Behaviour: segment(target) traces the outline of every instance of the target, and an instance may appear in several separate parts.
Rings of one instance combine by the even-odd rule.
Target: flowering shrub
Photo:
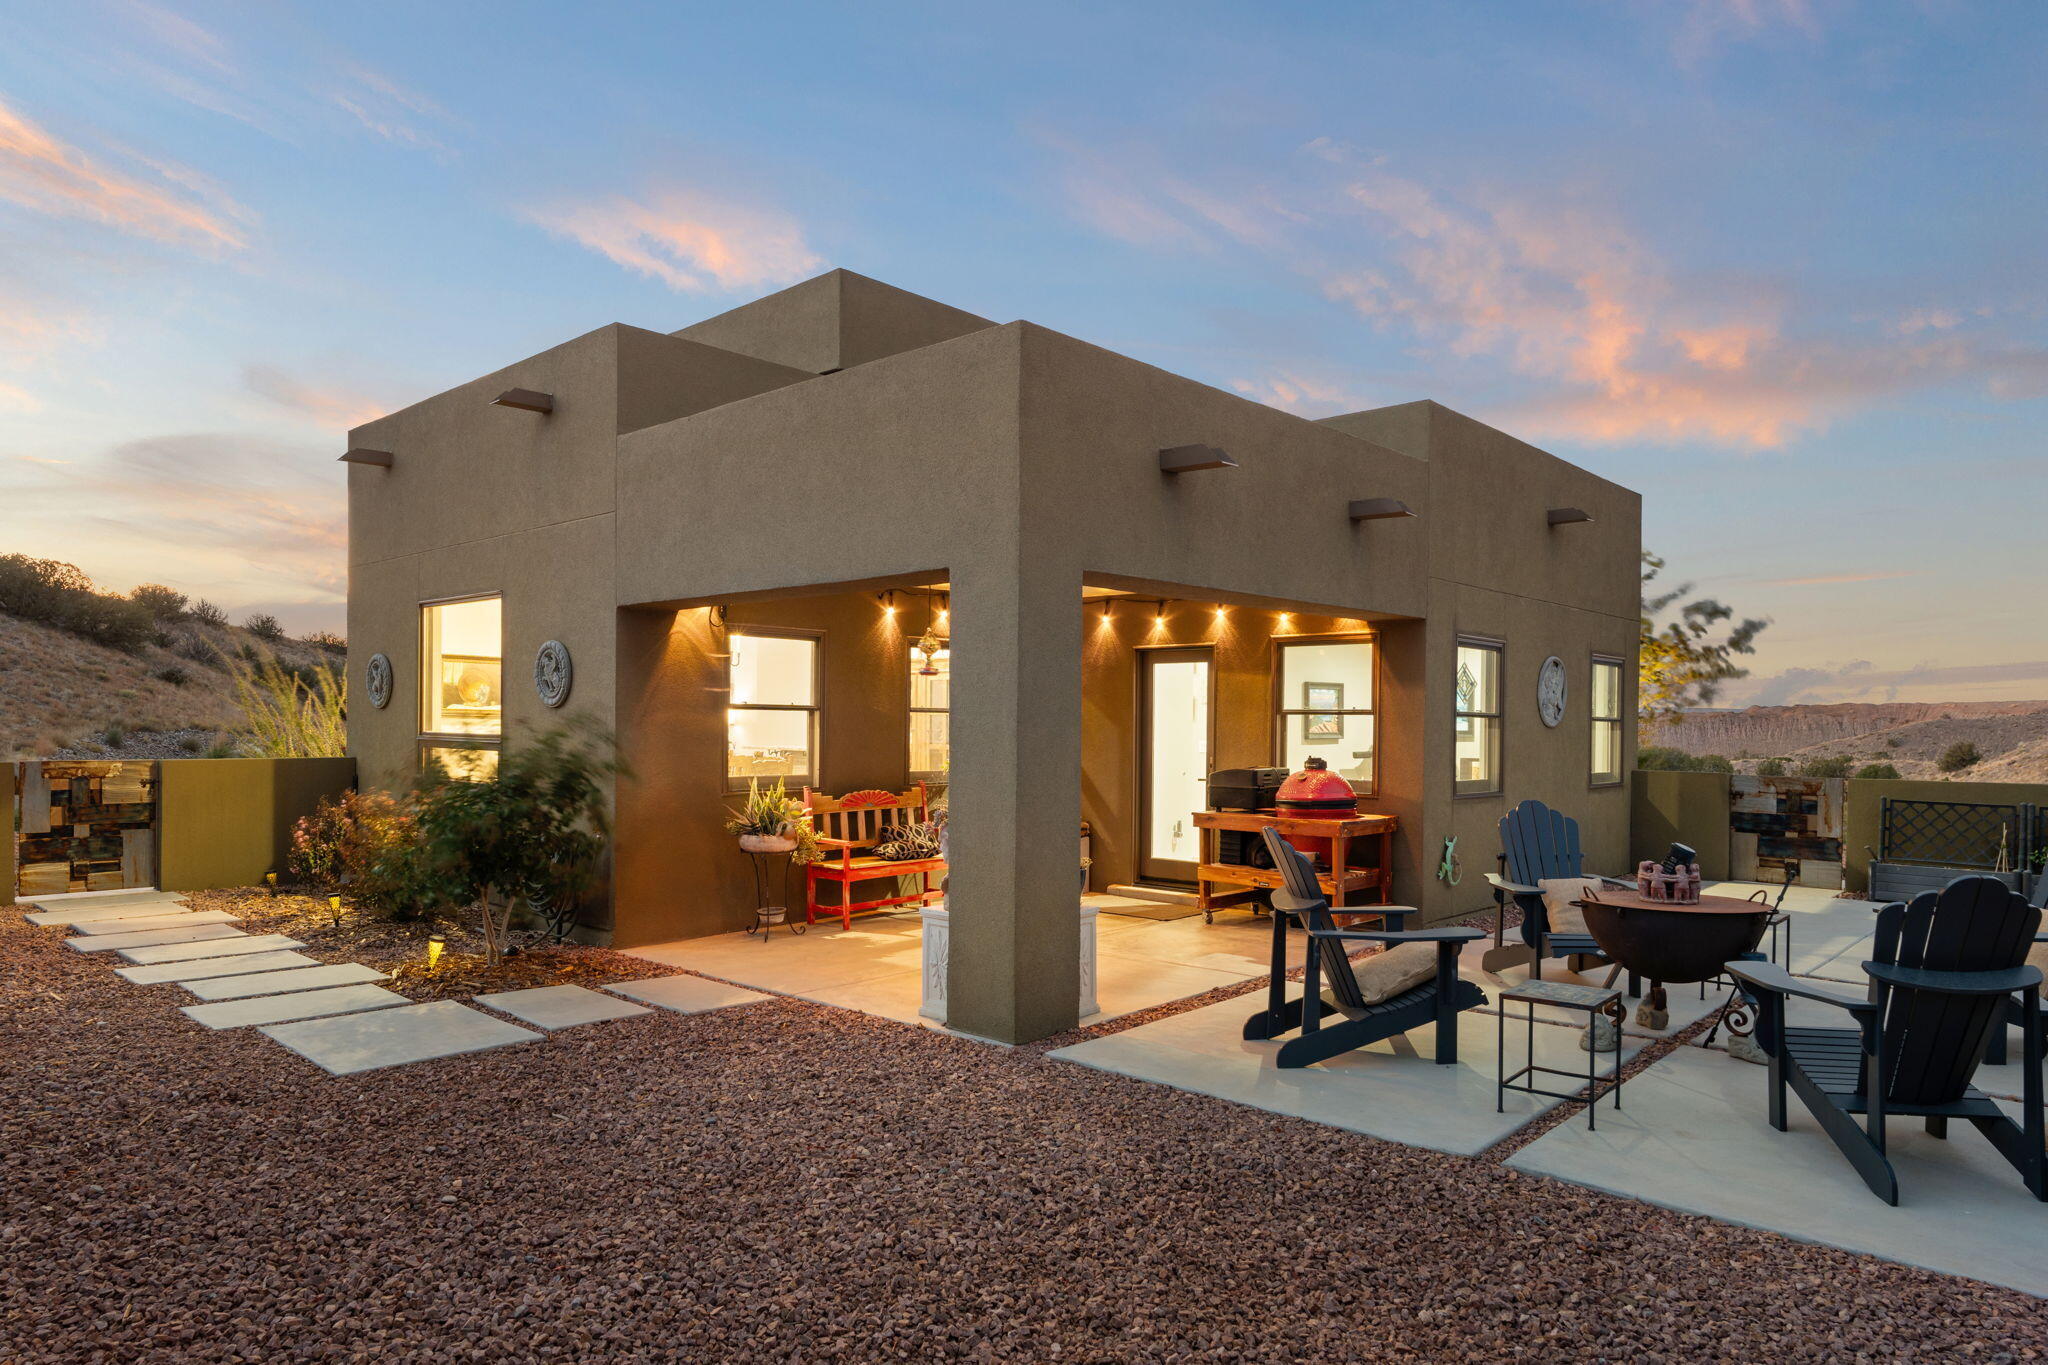
[[[294,879],[326,886],[346,886],[357,903],[397,918],[410,918],[419,912],[415,897],[409,892],[408,853],[416,841],[410,804],[384,793],[349,791],[338,798],[321,800],[313,813],[300,819],[294,827],[287,867]]]

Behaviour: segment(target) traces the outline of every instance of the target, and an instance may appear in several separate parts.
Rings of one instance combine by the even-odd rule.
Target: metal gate
[[[1879,858],[1883,861],[1991,871],[2008,871],[2027,868],[2040,832],[2041,810],[2031,803],[1999,804],[1924,800],[1881,797]]]

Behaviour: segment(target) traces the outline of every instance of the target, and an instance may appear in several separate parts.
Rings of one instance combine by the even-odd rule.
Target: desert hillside
[[[339,662],[338,652],[296,640],[263,641],[242,627],[213,625],[190,618],[167,625],[162,634],[168,644],[150,643],[131,653],[104,646],[69,632],[0,612],[0,758],[73,756],[164,757],[207,753],[238,715],[230,675],[219,662],[219,652],[253,648],[271,651],[289,667]]]
[[[1695,712],[1681,721],[1660,726],[1645,741],[1698,755],[1717,754],[1734,760],[1738,769],[1753,769],[1755,760],[1778,756],[1796,765],[1807,758],[1846,756],[1860,763],[1887,762],[1907,778],[1953,777],[1959,780],[2027,782],[2048,781],[2048,701],[1846,704],[1753,707],[1730,711]],[[1940,772],[1936,763],[1954,745],[1965,742],[1975,745],[1982,756],[1977,763],[1949,775]]]

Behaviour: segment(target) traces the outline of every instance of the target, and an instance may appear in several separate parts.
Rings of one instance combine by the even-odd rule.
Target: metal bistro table
[[[1594,1021],[1602,1015],[1614,1024],[1613,1073],[1603,1080],[1596,1070],[1601,1051],[1587,1045],[1586,1095],[1589,1129],[1596,1129],[1595,1114],[1600,1099],[1611,1091],[1617,1111],[1620,1106],[1624,1006],[1621,989],[1534,980],[1501,991],[1498,995],[1496,1112],[1504,1112],[1504,1095],[1509,1091],[1569,1100],[1578,1099],[1578,1093],[1545,1090],[1523,1078],[1549,1074],[1579,1080],[1578,1072],[1543,1066],[1534,1062],[1536,1005],[1545,1004],[1586,1012],[1588,1033],[1597,1038]],[[1525,1003],[1525,1065],[1510,1075],[1505,1040],[1509,1000]]]

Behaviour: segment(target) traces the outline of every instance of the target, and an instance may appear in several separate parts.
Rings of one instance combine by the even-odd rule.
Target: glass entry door
[[[1199,833],[1192,822],[1193,813],[1206,809],[1210,743],[1210,652],[1206,649],[1147,650],[1141,656],[1140,776],[1140,880],[1194,883],[1199,850]]]

